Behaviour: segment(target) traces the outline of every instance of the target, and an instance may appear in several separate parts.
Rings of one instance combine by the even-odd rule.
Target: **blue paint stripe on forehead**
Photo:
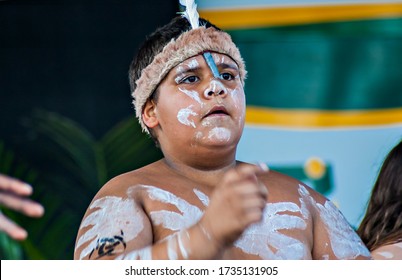
[[[215,78],[219,78],[220,76],[219,70],[218,69],[212,56],[210,52],[205,52],[204,51],[203,56],[207,64],[211,70]]]

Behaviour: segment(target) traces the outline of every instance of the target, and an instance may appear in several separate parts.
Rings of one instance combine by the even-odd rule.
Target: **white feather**
[[[199,15],[197,11],[197,5],[196,5],[194,0],[180,0],[180,4],[186,8],[186,9],[183,13],[182,11],[182,16],[186,18],[188,20],[192,27],[194,29],[199,27]]]

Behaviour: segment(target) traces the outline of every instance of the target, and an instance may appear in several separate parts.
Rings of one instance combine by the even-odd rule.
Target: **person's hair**
[[[129,80],[131,92],[134,92],[136,88],[136,82],[141,76],[142,72],[147,66],[151,64],[157,54],[159,54],[167,44],[173,40],[175,40],[182,34],[188,31],[192,28],[187,19],[181,16],[178,16],[174,18],[167,24],[159,28],[149,35],[140,47],[137,53],[131,63],[129,70]],[[220,29],[208,21],[202,18],[199,19],[200,26],[204,26],[208,28],[212,27],[219,31]],[[151,94],[150,99],[157,103],[158,94],[158,90],[157,89]],[[157,140],[150,129],[150,134],[157,146],[159,145]]]
[[[379,173],[371,194],[366,213],[357,231],[357,232],[370,251],[374,250],[381,246],[397,243],[402,241],[402,140],[389,153],[385,159]]]
[[[175,40],[183,33],[190,30],[191,26],[187,19],[181,16],[176,16],[178,17],[173,18],[169,23],[157,29],[147,37],[143,43],[140,47],[137,53],[131,63],[129,70],[129,79],[131,90],[133,93],[136,87],[135,83],[140,77],[143,69],[144,69],[151,63],[156,55],[160,53],[163,49],[171,40]],[[199,18],[200,26],[211,27],[215,28],[216,30],[220,30],[220,29],[208,21],[202,18]]]

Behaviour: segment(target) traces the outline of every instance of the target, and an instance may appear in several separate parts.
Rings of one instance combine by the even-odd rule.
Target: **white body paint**
[[[292,215],[278,214],[286,211],[302,213],[302,210],[294,203],[277,203],[273,204],[267,204],[262,222],[251,226],[245,231],[240,239],[234,245],[246,253],[258,255],[262,258],[269,259],[300,259],[307,258],[308,255],[306,246],[300,241],[282,234],[277,231],[280,229],[300,229],[302,230],[306,228],[306,223],[302,218]],[[185,229],[197,223],[201,218],[203,213],[199,208],[176,196],[166,191],[154,187],[146,186],[151,199],[159,201],[163,203],[172,204],[176,206],[180,213],[164,210],[154,211],[150,213],[153,223],[164,226],[164,227],[173,231],[177,231]],[[193,191],[204,205],[208,206],[209,202],[209,198],[201,191],[194,189]],[[272,252],[268,245],[278,249],[276,253]]]
[[[165,210],[153,211],[149,213],[151,218],[152,222],[157,225],[161,225],[164,227],[173,231],[178,231],[192,226],[198,222],[201,218],[203,213],[199,208],[189,203],[185,200],[176,196],[171,193],[152,186],[146,186],[147,191],[151,199],[159,201],[163,203],[170,204],[174,205],[179,212]]]
[[[281,212],[287,212],[300,213],[301,210],[295,203],[287,202],[281,203],[268,203],[264,209],[262,221],[259,223],[251,225],[233,245],[238,248],[249,254],[257,255],[263,259],[305,259],[309,257],[308,247],[300,241],[296,239],[279,232],[279,230],[295,229],[304,230],[306,227],[306,222],[300,217],[293,215],[284,214]],[[274,252],[269,248],[275,248],[277,252]]]
[[[385,251],[383,252],[379,252],[376,254],[380,255],[384,258],[389,259],[391,259],[395,256],[390,252]]]
[[[246,253],[257,255],[264,259],[302,259],[311,258],[310,252],[306,245],[299,240],[288,236],[280,232],[282,230],[305,230],[307,225],[306,221],[310,216],[306,203],[313,203],[312,206],[317,207],[322,217],[326,220],[327,230],[329,231],[332,248],[338,258],[353,258],[359,255],[369,256],[369,252],[364,246],[357,235],[350,227],[338,210],[334,207],[332,203],[328,202],[324,206],[314,201],[305,187],[301,185],[299,186],[300,202],[300,207],[296,204],[291,202],[271,203],[267,203],[263,213],[262,222],[250,226],[235,243],[234,245]],[[174,230],[180,230],[195,224],[201,218],[202,214],[201,210],[197,207],[165,191],[154,189],[149,193],[155,199],[166,203],[175,204],[180,211],[181,215],[175,212],[165,211],[160,211],[152,212],[152,219],[169,229]],[[209,205],[209,198],[203,193],[195,189],[194,191],[205,206]],[[288,212],[298,214],[302,217],[296,215],[284,214]],[[185,215],[186,212],[193,212],[193,215]],[[330,225],[327,221],[336,222],[335,224]],[[329,255],[325,255],[322,259],[328,259]],[[276,248],[275,252],[269,248]],[[345,243],[349,245],[345,247]]]
[[[96,209],[92,213],[85,218],[79,228],[91,227],[86,233],[81,236],[77,242],[76,248],[89,241],[91,242],[81,251],[80,258],[81,259],[90,253],[92,249],[96,247],[96,243],[99,238],[107,237],[111,237],[121,230],[123,231],[125,242],[132,240],[142,231],[144,226],[142,219],[138,221],[139,213],[138,215],[139,210],[132,199],[123,199],[119,197],[107,196],[93,202],[90,207],[90,209]]]
[[[177,242],[176,235],[172,235],[167,237],[167,247],[168,259],[173,260],[177,260],[178,258],[177,252],[176,250],[177,246]]]
[[[327,228],[328,232],[330,236],[331,246],[335,255],[340,259],[344,259],[355,258],[360,255],[368,257],[370,256],[370,252],[368,250],[364,245],[357,234],[349,225],[344,217],[332,202],[328,201],[323,205],[316,203],[316,207],[320,210],[320,215],[323,221]]]
[[[185,259],[192,253],[188,251],[182,240],[184,235],[189,239],[188,233],[186,229],[194,225],[201,219],[203,212],[197,207],[190,204],[185,200],[176,196],[169,192],[150,186],[146,186],[150,199],[159,201],[163,203],[174,205],[180,213],[172,211],[164,210],[154,211],[150,212],[150,216],[153,223],[157,225],[161,225],[165,228],[169,229],[175,232],[174,234],[167,237],[168,241],[167,249],[168,251],[168,257],[171,261],[177,259],[177,253],[176,248],[178,248]],[[203,204],[210,202],[207,196],[194,188],[194,192]]]
[[[193,111],[192,111],[191,107],[193,107],[193,105],[190,105],[189,107],[179,110],[178,115],[177,113],[177,118],[179,122],[187,126],[191,126],[195,128],[196,127],[194,122],[189,119],[191,115],[192,116],[197,116],[198,114]]]
[[[400,243],[396,243],[384,245],[379,247],[373,251],[372,250],[372,255],[374,259],[379,260],[387,259],[394,260],[402,260],[402,242],[398,242]]]
[[[263,213],[262,221],[252,225],[244,231],[240,238],[233,245],[245,253],[256,255],[263,259],[307,259],[311,258],[309,247],[301,241],[281,232],[288,230],[295,230],[304,231],[307,227],[307,221],[312,218],[308,207],[316,208],[328,232],[332,250],[337,257],[343,259],[354,258],[360,255],[365,256],[371,256],[367,249],[339,211],[329,200],[323,205],[316,202],[310,195],[307,189],[299,184],[300,206],[292,202],[267,203]],[[143,221],[136,220],[138,210],[132,199],[124,199],[117,197],[105,197],[95,201],[90,208],[97,209],[83,220],[81,228],[91,226],[93,227],[78,239],[77,248],[86,242],[91,241],[79,256],[82,258],[90,253],[95,246],[98,238],[114,236],[121,228],[124,232],[124,237],[127,242],[133,239],[144,229]],[[139,188],[144,188],[148,194],[150,199],[174,206],[174,210],[163,210],[151,211],[149,214],[151,221],[154,225],[159,225],[174,232],[166,238],[168,258],[177,260],[179,251],[184,258],[188,257],[190,254],[183,241],[191,242],[187,229],[197,223],[203,215],[203,210],[170,192],[151,186],[136,186],[130,188],[128,194],[132,193]],[[152,248],[149,246],[118,257],[118,259],[152,259]],[[209,197],[197,189],[192,190],[202,204],[207,207],[209,203]],[[323,255],[322,259],[328,259],[330,255]]]
[[[360,255],[369,257],[370,253],[361,240],[355,231],[351,228],[349,224],[341,213],[331,201],[326,201],[324,205],[316,202],[310,195],[307,189],[303,186],[299,184],[299,192],[302,198],[301,201],[303,209],[304,201],[310,202],[318,211],[322,220],[325,225],[329,235],[332,249],[337,258],[344,259],[353,259]],[[327,256],[323,256],[324,259]]]
[[[209,197],[202,192],[197,189],[192,190],[194,191],[194,192],[205,207],[207,207],[209,204]]]

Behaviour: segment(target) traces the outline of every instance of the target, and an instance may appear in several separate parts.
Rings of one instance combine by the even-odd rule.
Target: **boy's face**
[[[219,70],[220,77],[215,77],[201,54],[184,61],[172,69],[158,87],[158,98],[155,107],[155,113],[158,123],[156,130],[157,136],[162,148],[164,143],[168,144],[188,142],[193,148],[198,145],[207,146],[236,146],[240,138],[244,126],[245,106],[245,96],[237,65],[230,57],[222,54],[212,53],[216,65]]]

